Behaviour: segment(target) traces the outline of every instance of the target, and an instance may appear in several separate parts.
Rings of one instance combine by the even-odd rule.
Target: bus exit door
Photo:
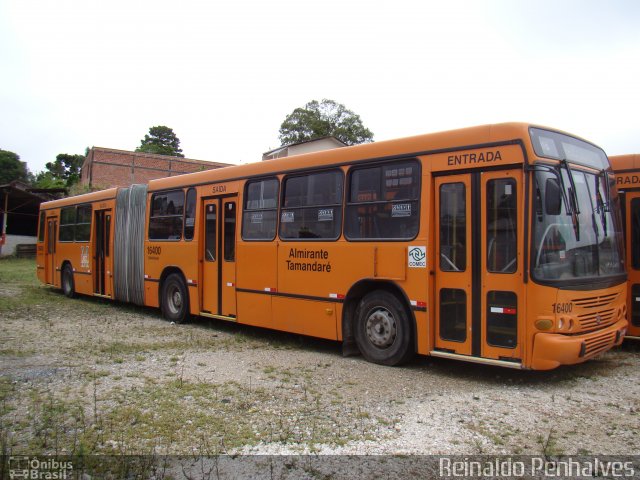
[[[95,215],[94,250],[93,255],[94,265],[93,269],[94,275],[94,295],[103,296],[111,297],[111,291],[112,261],[110,244],[111,238],[111,225],[112,211],[110,210],[96,210],[94,214]]]
[[[51,285],[55,285],[55,261],[57,225],[57,217],[47,217],[47,225],[45,239],[45,283]]]
[[[436,248],[435,275],[435,353],[442,352],[461,355],[517,362],[521,362],[524,314],[522,288],[522,256],[518,246],[523,244],[520,188],[522,175],[520,170],[477,172],[454,175],[439,176],[434,179]]]
[[[203,237],[201,244],[202,280],[201,315],[230,320],[236,320],[236,270],[235,266],[236,246],[237,196],[203,199],[202,229]]]

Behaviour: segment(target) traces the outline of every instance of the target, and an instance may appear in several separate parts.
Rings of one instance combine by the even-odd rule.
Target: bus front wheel
[[[401,301],[394,295],[386,291],[373,291],[362,298],[356,311],[355,339],[359,349],[365,359],[374,363],[392,366],[400,364],[408,360],[414,353],[410,320],[406,309]]]
[[[189,299],[187,289],[181,276],[176,273],[172,273],[164,281],[162,287],[162,293],[161,306],[163,316],[168,320],[177,323],[184,323],[188,320],[189,314]]]
[[[72,267],[67,263],[63,268],[61,273],[61,277],[62,289],[65,296],[69,298],[75,298],[75,289],[73,273]]]

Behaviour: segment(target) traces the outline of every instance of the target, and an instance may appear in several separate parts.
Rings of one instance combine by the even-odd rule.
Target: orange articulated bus
[[[147,184],[102,191],[42,204],[37,262],[39,279],[71,296],[79,292],[159,308],[168,320],[182,323],[190,316],[201,316],[341,341],[345,354],[361,352],[368,361],[389,365],[400,364],[416,353],[509,367],[541,370],[582,362],[620,344],[626,331],[626,290],[621,219],[609,163],[604,151],[584,140],[550,129],[515,123],[475,127],[331,150],[155,180]]]
[[[625,229],[625,236],[627,257],[626,266],[628,273],[628,294],[627,307],[629,314],[629,326],[626,338],[632,338],[640,340],[640,153],[627,155],[611,156],[610,161],[616,177],[616,183],[621,203],[623,218],[623,225]]]

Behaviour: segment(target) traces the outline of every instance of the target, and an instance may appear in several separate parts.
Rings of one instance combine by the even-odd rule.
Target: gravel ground
[[[199,319],[189,325],[172,325],[162,320],[158,312],[86,298],[71,300],[20,275],[21,263],[0,264],[0,438],[9,453],[140,453],[351,454],[516,454],[615,455],[636,454],[640,449],[640,344],[628,343],[586,364],[545,372],[527,372],[421,357],[406,366],[393,368],[369,364],[360,357],[342,358],[339,344],[282,333]],[[6,264],[18,270],[18,274],[1,276]]]

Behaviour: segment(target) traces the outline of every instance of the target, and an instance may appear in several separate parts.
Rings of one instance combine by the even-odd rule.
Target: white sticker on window
[[[333,221],[333,209],[319,209],[318,212],[318,221]]]
[[[283,211],[281,214],[281,222],[284,223],[289,223],[294,222],[295,218],[295,212],[293,211]]]
[[[392,209],[392,217],[407,217],[411,216],[411,204],[393,204]]]
[[[262,212],[258,212],[256,213],[252,213],[251,216],[251,223],[254,224],[261,224],[263,220],[263,216]]]

